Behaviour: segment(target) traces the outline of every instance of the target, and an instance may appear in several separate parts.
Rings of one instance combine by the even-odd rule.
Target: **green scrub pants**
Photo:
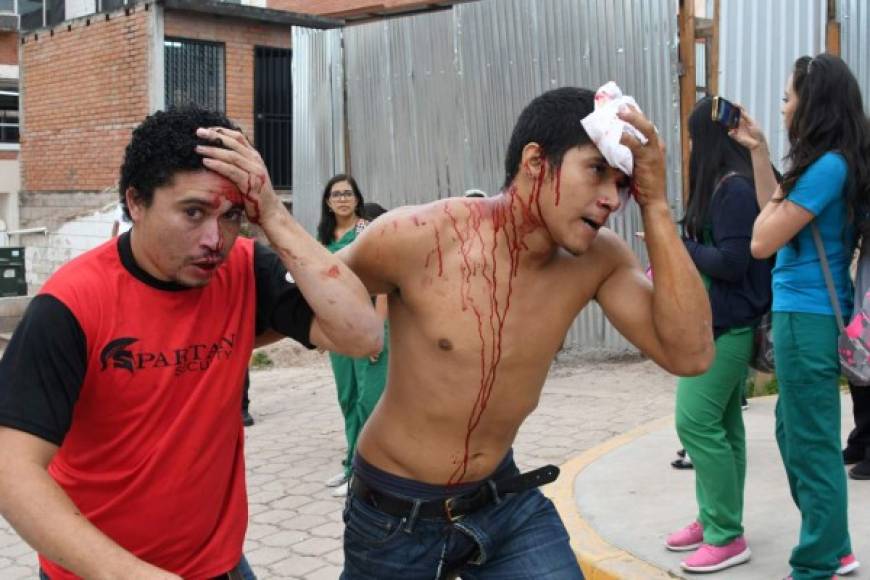
[[[741,405],[741,398],[753,349],[753,332],[750,327],[732,329],[718,337],[715,343],[715,358],[709,370],[700,376],[680,378],[678,382],[676,409],[676,428],[679,437],[694,465],[698,521],[704,526],[704,543],[720,546],[727,544],[743,534],[742,524],[746,467],[746,447]]]
[[[386,382],[388,363],[388,351],[389,337],[387,324],[385,325],[384,348],[377,362],[372,364],[368,357],[354,358],[330,352],[330,358],[336,384],[339,404],[344,418],[347,443],[347,455],[343,463],[346,477],[350,475],[352,460],[356,450],[358,438],[366,421],[374,409],[383,391]]]
[[[792,497],[801,514],[801,527],[798,545],[793,549],[789,562],[794,580],[829,579],[839,565],[839,559],[852,551],[848,532],[846,479],[841,452],[841,419],[839,382],[840,370],[837,348],[838,328],[833,316],[799,313],[773,312],[773,338],[779,393],[776,409],[776,437],[787,475]]]

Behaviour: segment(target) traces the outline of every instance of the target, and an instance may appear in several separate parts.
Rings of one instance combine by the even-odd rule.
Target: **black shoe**
[[[864,459],[853,466],[848,473],[849,477],[856,480],[870,480],[870,459]]]
[[[846,445],[848,446],[843,450],[843,460],[845,465],[851,465],[859,462],[865,459],[865,452],[859,448],[850,446]]]
[[[746,410],[748,410],[749,406],[749,402],[745,396],[741,396],[741,409],[745,411]]]
[[[679,449],[676,451],[676,455],[681,458],[684,458],[686,455],[686,451],[683,447],[683,449]]]
[[[241,411],[242,420],[244,427],[249,427],[255,424],[255,420],[254,419],[247,409]]]
[[[685,470],[694,468],[691,460],[688,456],[683,458],[679,458],[671,462],[671,466],[676,469]]]

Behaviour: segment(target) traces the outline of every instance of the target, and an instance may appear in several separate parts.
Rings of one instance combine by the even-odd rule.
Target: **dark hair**
[[[379,204],[375,202],[369,202],[364,204],[363,209],[363,216],[367,221],[372,221],[379,217],[388,211],[388,210]]]
[[[863,102],[858,82],[844,61],[836,56],[824,53],[812,58],[804,55],[795,61],[792,77],[792,87],[798,100],[788,131],[790,149],[786,157],[789,167],[783,178],[782,188],[788,194],[809,166],[829,151],[839,152],[845,158],[848,167],[846,191],[846,202],[849,221],[854,223],[862,234],[867,227],[867,210],[870,199],[870,124],[863,110]]]
[[[688,119],[688,129],[692,144],[689,160],[689,200],[682,223],[684,233],[691,239],[703,242],[703,234],[705,226],[708,221],[712,196],[722,178],[731,173],[736,173],[753,181],[753,173],[751,156],[748,150],[729,136],[725,127],[711,119],[712,97],[706,97],[698,102]]]
[[[324,245],[330,245],[334,240],[335,230],[337,222],[334,214],[327,204],[330,194],[331,188],[337,183],[341,181],[347,181],[350,185],[354,193],[357,203],[354,211],[357,216],[363,218],[363,212],[364,200],[357,183],[355,179],[349,175],[343,173],[334,175],[326,184],[322,195],[321,206],[321,218],[317,230],[317,236],[320,242]]]
[[[586,89],[571,87],[563,87],[546,92],[532,100],[521,113],[514,127],[505,157],[505,177],[504,188],[509,186],[518,173],[523,149],[528,143],[534,142],[541,146],[552,171],[560,166],[565,153],[573,147],[592,143],[580,121],[594,110],[594,92]]]
[[[126,200],[126,190],[131,187],[135,189],[137,198],[147,207],[151,204],[155,189],[170,183],[176,173],[180,171],[196,171],[205,169],[201,155],[195,152],[195,146],[202,144],[224,147],[220,143],[206,141],[196,136],[196,129],[219,126],[237,130],[236,126],[222,113],[206,110],[193,105],[156,112],[149,116],[133,130],[132,137],[126,148],[119,178],[119,196],[125,218],[129,220],[130,215]]]

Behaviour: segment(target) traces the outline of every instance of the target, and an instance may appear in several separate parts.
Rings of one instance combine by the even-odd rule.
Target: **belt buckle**
[[[456,497],[451,497],[444,500],[444,508],[445,514],[447,518],[450,523],[455,523],[463,518],[463,514],[454,515],[453,510],[453,505]]]

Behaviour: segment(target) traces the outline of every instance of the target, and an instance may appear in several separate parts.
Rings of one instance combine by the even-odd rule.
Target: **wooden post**
[[[682,167],[682,199],[684,209],[688,199],[689,181],[689,147],[688,118],[695,104],[696,98],[695,37],[695,21],[694,0],[680,0],[679,25],[680,89],[681,145]]]
[[[708,49],[710,52],[710,68],[708,71],[710,93],[717,96],[719,92],[718,87],[719,51],[719,26],[720,0],[714,0],[712,20],[712,39]]]
[[[840,25],[836,20],[836,10],[837,0],[828,0],[828,4],[826,30],[826,52],[837,56],[841,56],[840,29]]]

